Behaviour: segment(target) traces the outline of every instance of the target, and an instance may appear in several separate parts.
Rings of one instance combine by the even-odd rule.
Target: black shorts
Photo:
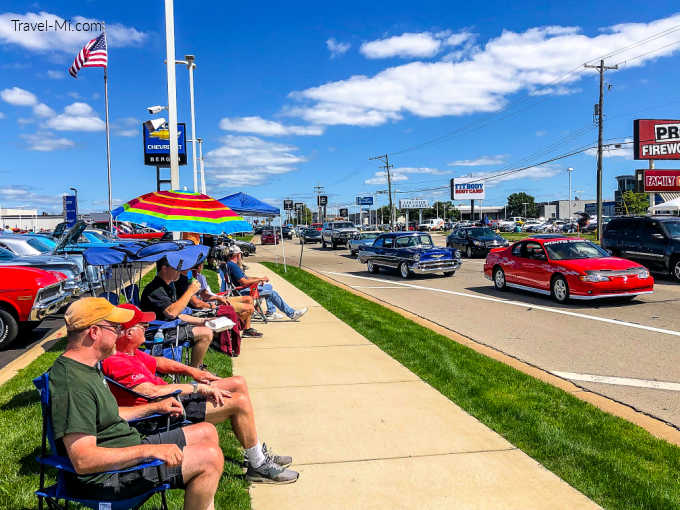
[[[82,483],[76,480],[67,481],[69,493],[84,499],[110,500],[127,499],[144,493],[161,484],[166,483],[172,488],[184,488],[181,466],[170,467],[165,464],[155,467],[147,467],[141,470],[111,474],[104,480],[98,483]],[[177,428],[167,432],[163,432],[142,438],[142,444],[176,444],[182,451],[186,445],[186,439],[182,428]]]
[[[198,394],[188,395],[180,396],[180,401],[184,408],[187,420],[193,423],[205,422],[207,401],[205,396]]]

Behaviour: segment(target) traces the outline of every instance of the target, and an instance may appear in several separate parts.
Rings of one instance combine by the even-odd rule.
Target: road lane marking
[[[399,289],[402,287],[394,286],[362,286],[352,285],[349,287],[356,289]]]
[[[540,305],[536,305],[528,303],[478,295],[461,292],[397,282],[389,282],[393,285],[403,287],[426,290],[480,300],[487,301],[536,310],[590,320],[658,333],[671,335],[680,337],[680,331],[665,329],[613,319],[594,316],[581,313],[558,309]],[[343,273],[327,271],[322,271],[322,273],[330,275],[341,276],[385,283],[389,281],[383,279],[354,275]]]
[[[680,391],[680,383],[638,379],[619,377],[615,377],[586,374],[580,374],[567,372],[551,371],[551,373],[559,377],[573,381],[590,382],[644,388],[675,391]]]

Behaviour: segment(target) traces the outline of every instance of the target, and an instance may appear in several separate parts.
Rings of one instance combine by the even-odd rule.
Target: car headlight
[[[413,260],[417,262],[420,261],[420,255],[421,254],[418,253],[414,254],[413,259]]]
[[[639,279],[645,279],[649,278],[650,274],[648,270],[644,269],[639,271],[637,276],[638,276]]]
[[[473,245],[478,246],[482,246],[482,242],[477,240],[473,240]]]
[[[459,250],[455,250],[454,253],[454,257],[457,258],[461,258],[461,252]]]
[[[579,276],[579,279],[586,282],[601,282],[608,281],[611,279],[607,276],[603,275],[602,274],[593,272],[585,275]]]

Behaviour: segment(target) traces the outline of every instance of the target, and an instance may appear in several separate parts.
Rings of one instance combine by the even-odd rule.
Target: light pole
[[[195,61],[195,55],[185,55],[185,60],[175,60],[175,64],[179,64],[186,65],[189,71],[190,106],[191,114],[191,128],[192,130],[191,135],[192,149],[193,171],[194,192],[198,192],[198,176],[197,167],[196,148],[195,119],[194,85],[193,72],[196,66]]]
[[[206,190],[206,186],[204,166],[204,162],[202,150],[203,138],[199,138],[195,140],[199,143],[199,158],[200,166],[201,188],[201,194],[207,194]]]
[[[166,55],[166,60],[168,107],[168,117],[170,157],[171,190],[180,190],[178,147],[177,132],[178,134],[177,119],[176,84],[175,61],[174,20],[174,0],[165,0]],[[172,237],[179,238],[179,233],[175,232]]]
[[[569,221],[571,221],[572,213],[572,173],[574,169],[571,167],[567,168],[567,169],[569,180],[569,194],[568,198],[569,204],[568,209],[569,217]]]

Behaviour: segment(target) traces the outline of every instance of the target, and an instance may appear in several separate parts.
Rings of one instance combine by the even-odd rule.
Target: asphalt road
[[[519,291],[499,292],[483,275],[483,259],[463,259],[463,264],[455,276],[414,276],[405,281],[395,272],[368,273],[366,266],[350,256],[346,249],[324,250],[318,245],[306,245],[302,264],[354,288],[429,319],[461,334],[570,380],[583,387],[627,404],[680,427],[680,356],[676,347],[680,342],[680,285],[657,274],[654,294],[639,297],[631,302],[612,301],[580,302],[558,305],[549,298]],[[252,260],[281,260],[281,247],[257,245],[257,254]],[[287,262],[297,265],[300,254],[298,239],[285,243]],[[436,244],[445,245],[444,236],[432,236]]]

